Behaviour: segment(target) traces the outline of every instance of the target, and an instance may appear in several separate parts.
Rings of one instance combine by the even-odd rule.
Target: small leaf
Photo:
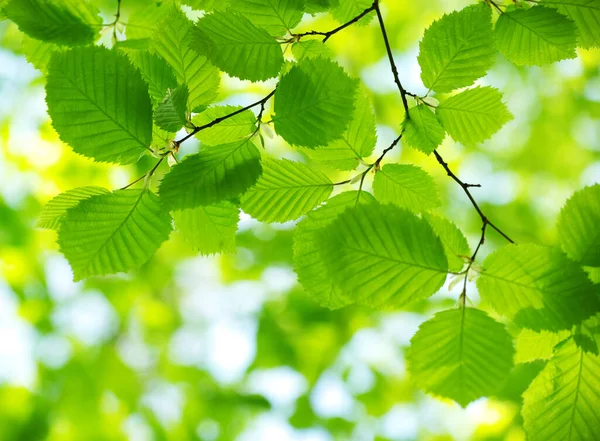
[[[43,228],[57,230],[59,227],[68,209],[73,207],[83,200],[96,195],[105,194],[109,194],[109,191],[101,187],[90,186],[86,186],[73,189],[60,194],[49,201],[44,207],[38,219],[37,226]]]
[[[212,127],[202,130],[196,134],[196,138],[200,140],[203,144],[212,145],[218,145],[238,141],[254,132],[256,128],[256,117],[252,111],[247,110],[223,121]],[[212,106],[193,117],[192,122],[196,127],[200,127],[217,119],[241,109],[241,106]]]
[[[460,229],[452,222],[444,217],[428,213],[423,213],[422,216],[430,225],[433,229],[435,233],[441,240],[444,247],[448,263],[449,270],[455,272],[460,271],[464,265],[464,259],[471,255],[471,251],[466,238]],[[464,279],[461,276],[460,280]]]
[[[403,140],[410,146],[419,150],[428,155],[430,154],[441,144],[445,137],[445,133],[444,129],[440,124],[432,111],[428,109],[426,105],[419,105],[409,110],[410,118],[404,120],[404,125]]]
[[[182,128],[187,122],[187,114],[186,110],[189,94],[186,84],[174,90],[169,91],[164,101],[158,105],[154,113],[154,119],[158,127],[169,132],[176,132]]]
[[[327,45],[323,43],[322,39],[310,39],[306,40],[304,39],[297,42],[292,45],[292,53],[295,59],[299,62],[307,58],[331,58],[331,52]]]
[[[299,24],[303,16],[303,0],[235,0],[229,8],[230,11],[239,13],[249,19],[257,26],[263,28],[273,36],[281,36],[290,32],[295,26]]]
[[[155,103],[161,102],[166,97],[168,89],[177,89],[177,80],[172,68],[169,65],[162,57],[144,50],[131,52],[128,55],[132,62],[138,69],[149,87],[149,93]]]
[[[419,387],[430,393],[455,400],[463,407],[481,397],[492,394],[500,389],[512,370],[514,350],[511,337],[503,325],[495,321],[482,311],[472,308],[464,307],[438,313],[431,319],[422,324],[412,340],[407,359],[409,373]]]
[[[547,360],[552,357],[555,346],[569,337],[570,331],[562,331],[555,333],[547,331],[536,332],[529,329],[522,329],[517,337],[516,344],[516,348],[515,363],[529,363],[538,359]]]
[[[373,2],[370,0],[344,0],[339,2],[337,6],[331,10],[331,15],[340,23],[345,23],[357,16],[367,9],[372,6]],[[375,15],[372,11],[356,23],[359,25],[367,25]]]

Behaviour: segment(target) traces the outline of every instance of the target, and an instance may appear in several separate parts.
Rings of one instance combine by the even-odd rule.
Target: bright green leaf
[[[460,229],[452,222],[444,217],[428,213],[423,213],[422,216],[430,225],[443,244],[448,262],[449,271],[457,272],[461,270],[465,264],[464,257],[471,257],[471,251],[466,238]]]
[[[420,45],[418,60],[422,70],[421,78],[425,86],[437,92],[448,92],[462,87],[469,86],[477,79],[485,75],[494,62],[495,56],[495,50],[491,22],[491,8],[484,4],[470,6],[447,15],[436,21],[426,30]]]
[[[73,207],[83,200],[96,195],[111,193],[102,187],[88,186],[76,188],[60,194],[49,201],[44,207],[38,219],[37,226],[41,228],[52,229],[57,230],[59,227],[68,209]]]
[[[47,74],[47,69],[53,53],[57,51],[63,50],[63,48],[53,43],[49,43],[34,39],[24,34],[21,49],[27,60],[30,63],[37,69],[41,71],[42,73]]]
[[[177,80],[172,68],[169,65],[162,57],[144,50],[132,52],[128,55],[132,62],[138,69],[149,87],[149,92],[151,97],[155,103],[160,102],[166,97],[168,89],[177,89]]]
[[[600,0],[543,0],[542,5],[557,8],[559,12],[569,17],[575,24],[577,28],[579,37],[578,41],[580,47],[587,48],[600,47]]]
[[[101,47],[83,47],[64,52],[57,52],[53,54],[48,70],[46,89],[46,99],[50,116],[54,127],[62,140],[70,145],[75,152],[95,159],[101,162],[112,162],[124,164],[135,162],[150,146],[152,134],[152,108],[146,84],[124,55]]]
[[[196,138],[200,140],[203,144],[212,145],[216,145],[234,142],[246,137],[254,132],[256,128],[256,118],[254,114],[251,110],[247,110],[227,119],[212,127],[204,129],[196,134]],[[216,119],[232,113],[241,109],[241,106],[213,106],[198,114],[193,117],[192,122],[196,127],[200,127],[209,123]]]
[[[433,318],[423,323],[412,339],[410,349],[407,358],[408,368],[412,378],[418,386],[427,392],[454,400],[464,407],[471,402],[483,396],[492,394],[502,386],[512,369],[514,351],[511,337],[503,325],[495,321],[482,311],[466,307],[438,312]]]
[[[515,363],[528,363],[539,359],[543,360],[547,360],[552,357],[555,346],[570,336],[569,331],[562,331],[555,333],[544,331],[538,332],[528,329],[522,329],[518,335],[516,341],[516,346]]]
[[[529,9],[518,9],[501,14],[496,24],[495,31],[495,37],[498,50],[510,61],[518,65],[543,65],[566,59],[575,58],[575,53],[577,34],[575,25],[571,20],[554,9],[541,6],[535,6]]]
[[[272,35],[277,36],[281,36],[291,32],[294,27],[299,24],[303,16],[303,0],[235,0],[232,4],[229,10],[239,13],[249,19],[256,25],[264,29]]]
[[[168,132],[176,132],[182,128],[187,122],[187,113],[186,108],[189,95],[186,84],[174,90],[169,91],[166,98],[157,107],[154,113],[154,119],[158,127],[159,127]]]
[[[328,46],[323,43],[322,39],[310,39],[308,40],[304,39],[297,42],[292,45],[292,53],[295,59],[299,62],[307,58],[331,58],[331,52]]]
[[[90,276],[112,274],[139,267],[149,259],[164,241],[168,239],[171,229],[171,219],[167,212],[162,208],[158,197],[148,190],[127,189],[88,198],[67,211],[59,230],[58,242],[61,250],[71,265],[76,281]]]
[[[464,91],[441,102],[437,108],[437,116],[444,128],[455,141],[468,145],[479,143],[489,138],[505,124],[514,118],[502,101],[502,96],[498,90],[491,87],[476,87]]]
[[[445,137],[445,133],[444,129],[440,124],[432,111],[428,109],[426,105],[419,105],[409,110],[410,118],[404,121],[403,141],[410,146],[419,150],[429,155],[441,144]]]
[[[305,164],[284,159],[279,160],[265,159],[263,163],[263,172],[256,184],[243,197],[241,201],[242,209],[256,219],[265,222],[283,222],[294,220],[307,213],[329,197],[333,189],[333,184],[325,174]]]
[[[339,23],[345,23],[353,19],[372,6],[373,2],[372,0],[341,0],[335,8],[331,9],[331,14]],[[367,25],[376,14],[372,11],[356,23],[359,25]]]

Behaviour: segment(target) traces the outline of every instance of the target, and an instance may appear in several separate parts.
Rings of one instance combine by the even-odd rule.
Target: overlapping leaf
[[[167,212],[162,208],[158,197],[148,190],[129,189],[93,196],[84,200],[74,207],[67,210],[59,230],[58,242],[61,250],[69,262],[73,270],[75,280],[96,275],[114,274],[139,267],[151,257],[163,241],[167,240],[171,230],[171,219]]]
[[[139,70],[149,87],[149,92],[151,97],[155,103],[160,102],[165,98],[169,89],[176,89],[178,84],[173,70],[163,58],[155,54],[143,50],[141,51],[132,51],[128,55],[132,62]]]
[[[500,388],[507,378],[513,365],[513,357],[514,351],[511,338],[504,326],[491,318],[485,313],[476,309],[464,307],[437,313],[433,318],[423,323],[411,341],[410,350],[407,357],[408,367],[412,377],[419,387],[430,393],[455,400],[463,407],[480,397],[492,394]]]
[[[294,220],[305,214],[322,202],[327,199],[333,190],[333,184],[325,174],[305,164],[284,159],[279,160],[267,159],[263,161],[263,173],[255,185],[242,197],[241,204],[243,210],[258,220],[266,222],[282,222]]]
[[[468,145],[481,142],[489,138],[505,124],[514,118],[502,101],[502,96],[498,90],[491,87],[476,87],[464,91],[441,102],[437,108],[437,116],[444,128],[455,141]]]
[[[448,263],[448,267],[450,271],[457,272],[461,270],[465,264],[465,257],[469,257],[471,253],[467,240],[461,230],[451,221],[441,216],[423,212],[422,216],[431,226],[436,234],[440,239],[444,247]]]
[[[477,282],[482,299],[490,303],[496,311],[509,317],[521,326],[537,330],[556,330],[567,329],[581,322],[600,310],[600,299],[598,287],[592,284],[581,267],[567,258],[560,250],[531,244],[510,245],[500,249],[488,256],[484,262],[484,270]]]
[[[256,128],[256,118],[251,110],[247,110],[227,119],[212,127],[202,130],[196,134],[196,138],[206,145],[215,145],[233,142],[237,141],[253,133]],[[205,111],[194,116],[192,123],[197,127],[201,127],[217,119],[241,109],[241,106],[212,106],[205,110]]]
[[[150,145],[152,136],[152,108],[146,84],[124,55],[99,47],[83,47],[64,52],[54,52],[50,63],[46,87],[46,99],[49,113],[54,127],[62,140],[70,145],[76,152],[102,162],[129,163],[136,161]]]
[[[265,80],[277,76],[283,64],[284,60],[280,44],[265,30],[256,26],[247,18],[243,15],[230,12],[214,12],[203,17],[198,21],[193,34],[194,49],[199,53],[205,56],[215,65],[232,76],[253,81]]]
[[[37,226],[41,228],[53,229],[57,230],[59,227],[68,209],[73,207],[83,200],[96,195],[111,193],[102,187],[90,186],[76,188],[60,194],[49,201],[44,207],[38,219]]]
[[[495,50],[491,22],[491,9],[484,4],[471,6],[444,16],[439,20],[435,22],[427,29],[421,42],[418,60],[422,70],[421,77],[425,86],[437,92],[446,92],[473,84],[475,80],[483,76],[494,62]]]
[[[307,58],[327,58],[331,57],[331,51],[327,45],[323,44],[322,40],[314,39],[303,39],[297,42],[292,45],[292,53],[295,59],[299,62]]]
[[[303,0],[235,0],[228,9],[241,14],[252,21],[255,25],[265,29],[272,35],[277,36],[281,36],[291,32],[294,27],[299,24],[303,16]]]
[[[570,333],[569,331],[552,332],[546,331],[537,332],[529,329],[522,329],[516,339],[516,346],[515,363],[528,363],[537,360],[547,360],[552,357],[555,346],[569,337]]]
[[[426,105],[419,105],[409,110],[410,118],[404,120],[404,125],[403,140],[410,146],[419,150],[426,154],[430,154],[441,144],[445,137],[445,133],[444,129],[440,124],[432,111],[428,109]]]
[[[578,32],[578,42],[580,47],[587,48],[600,47],[600,0],[543,0],[542,5],[557,8],[558,11],[569,17],[576,25]]]
[[[374,4],[371,0],[343,0],[338,2],[337,6],[331,9],[331,14],[339,23],[345,23],[356,17]],[[357,22],[358,25],[366,25],[375,16],[374,12],[373,11]]]
[[[189,94],[186,84],[174,90],[169,90],[166,98],[157,107],[154,112],[154,119],[158,127],[159,127],[168,132],[176,132],[182,128],[187,122],[187,112],[186,110]]]

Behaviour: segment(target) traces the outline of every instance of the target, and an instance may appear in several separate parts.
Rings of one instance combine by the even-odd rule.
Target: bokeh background
[[[412,440],[525,440],[519,415],[520,395],[541,367],[541,362],[517,366],[508,385],[495,397],[478,400],[466,408],[425,395],[414,387],[407,373],[404,354],[419,324],[441,309],[456,306],[459,291],[445,288],[431,299],[404,311],[381,312],[355,306],[334,312],[321,308],[302,291],[292,269],[293,224],[264,225],[242,216],[236,254],[199,258],[177,232],[143,268],[128,274],[73,283],[69,265],[57,250],[55,232],[35,229],[36,218],[45,202],[60,192],[85,184],[117,189],[144,173],[153,163],[150,158],[128,168],[95,163],[77,155],[59,141],[46,115],[43,77],[23,56],[21,32],[12,24],[4,20],[0,24],[0,441],[191,440],[357,441]],[[515,118],[490,140],[475,148],[466,148],[447,138],[439,151],[464,181],[483,185],[473,191],[486,213],[517,242],[554,243],[556,215],[568,197],[583,186],[600,182],[600,50],[578,52],[579,57],[542,68],[518,68],[500,58],[481,83],[499,88]],[[327,41],[332,56],[352,74],[361,78],[371,95],[378,119],[378,146],[374,158],[395,138],[403,117],[401,103],[390,73],[378,28],[372,25],[350,28]],[[424,93],[417,61],[418,43],[425,28],[442,14],[469,4],[464,1],[434,0],[420,1],[388,0],[384,2],[386,22],[403,83],[411,92]],[[386,160],[419,164],[434,176],[444,200],[443,213],[463,229],[475,245],[481,222],[462,192],[432,158],[400,145]],[[251,84],[223,76],[219,102],[245,105],[265,95],[274,83]],[[268,153],[303,160],[304,156],[280,140],[267,138]],[[305,18],[302,30],[326,30],[338,25],[326,15]],[[109,23],[116,9],[116,0],[97,2]],[[480,258],[504,244],[492,231]],[[123,0],[124,22],[131,11],[147,2],[140,0]],[[479,305],[475,284],[468,284],[469,301]],[[190,142],[185,151],[194,151],[199,145]],[[110,45],[110,29],[104,39]]]

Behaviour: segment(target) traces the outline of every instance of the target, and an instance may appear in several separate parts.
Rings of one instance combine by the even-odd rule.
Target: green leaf
[[[411,213],[392,205],[369,204],[356,206],[347,210],[321,232],[320,236],[322,257],[327,263],[331,278],[354,302],[374,307],[390,309],[400,307],[428,297],[436,292],[443,286],[448,268],[447,261],[442,244],[428,223]]]
[[[452,222],[444,217],[428,213],[423,213],[422,218],[428,222],[442,242],[448,262],[449,271],[458,272],[464,267],[465,263],[464,257],[471,257],[471,251],[466,238],[460,229]]]
[[[529,363],[539,359],[544,360],[548,360],[552,357],[555,346],[569,337],[570,331],[561,331],[557,333],[546,331],[537,332],[529,329],[522,329],[517,337],[516,346],[515,363]]]
[[[148,190],[127,189],[90,197],[67,211],[59,230],[58,241],[61,250],[71,265],[76,281],[90,276],[112,274],[139,267],[149,259],[164,241],[168,239],[171,229],[171,219],[167,212],[162,208],[158,197]]]
[[[144,50],[129,53],[128,55],[132,62],[138,69],[149,87],[149,92],[151,97],[155,103],[161,102],[167,94],[168,89],[177,89],[177,80],[172,68],[169,65],[162,57]]]
[[[53,43],[49,43],[34,39],[24,34],[22,42],[21,49],[27,60],[30,63],[37,69],[41,71],[42,73],[47,74],[48,65],[54,52],[63,50],[63,48]]]
[[[261,174],[260,153],[250,139],[235,142],[202,149],[200,153],[188,156],[180,163],[174,166],[161,182],[159,192],[162,201],[170,210],[179,210],[201,206],[211,205],[237,197],[246,192],[256,181]]]
[[[507,378],[512,368],[514,351],[511,337],[503,325],[495,321],[482,311],[466,307],[438,312],[433,318],[423,323],[412,339],[407,357],[408,369],[415,383],[426,392],[455,400],[463,407],[482,396],[490,395],[499,390]]]
[[[444,128],[455,141],[468,145],[479,143],[489,138],[505,124],[514,118],[502,101],[502,95],[498,90],[491,87],[476,87],[464,91],[441,102],[437,108],[437,116]]]
[[[57,230],[59,227],[68,209],[73,207],[83,200],[96,195],[111,193],[102,187],[90,186],[76,188],[60,194],[49,201],[44,207],[38,219],[37,224],[38,228],[43,228]]]
[[[196,134],[196,138],[200,140],[203,144],[212,145],[216,145],[238,141],[252,134],[256,128],[256,118],[254,114],[251,110],[247,110],[227,119],[212,127],[202,130]],[[193,117],[192,122],[196,127],[200,127],[209,123],[217,119],[241,109],[241,106],[213,106],[198,114]]]
[[[495,57],[495,50],[491,22],[491,9],[484,4],[470,6],[447,15],[436,21],[426,30],[420,45],[418,60],[421,67],[421,79],[426,87],[437,92],[448,92],[461,87],[470,86],[477,79],[485,75],[488,69],[493,65]]]
[[[239,13],[249,19],[255,25],[264,29],[270,34],[274,36],[282,36],[290,32],[295,26],[299,24],[303,16],[303,0],[235,0],[228,10]]]
[[[190,245],[202,255],[209,255],[222,252],[225,253],[231,253],[235,252],[236,246],[236,235],[239,218],[239,209],[229,202],[223,202],[218,204],[203,206],[174,212],[175,226],[183,235]]]
[[[206,57],[215,65],[230,75],[243,79],[254,81],[266,80],[277,76],[284,62],[281,46],[266,30],[256,26],[247,18],[242,15],[231,12],[216,12],[203,16],[197,23],[193,33],[194,49]]]
[[[165,19],[175,8],[175,2],[171,0],[166,1],[157,1],[145,2],[145,7],[133,11],[127,20],[126,32],[127,40],[147,40],[155,36],[158,29],[160,29]]]
[[[600,401],[600,357],[580,350],[572,339],[557,350],[553,358],[533,381],[523,395],[524,400],[522,411],[525,429],[528,435],[528,440],[535,441],[592,441],[597,439],[600,422],[600,415],[597,410],[597,406]]]
[[[535,6],[529,9],[519,9],[502,13],[495,25],[495,37],[498,50],[510,61],[518,65],[543,65],[566,59],[575,58],[575,52],[577,36],[575,24],[565,16],[559,13],[554,9],[541,6]]]
[[[166,60],[173,69],[177,78],[178,83],[187,85],[189,92],[188,110],[193,111],[198,107],[210,104],[217,97],[220,80],[219,71],[203,56],[192,50],[191,45],[192,24],[180,10],[173,9],[158,26],[159,32],[155,32],[150,47],[159,55]]]
[[[321,39],[310,39],[306,40],[304,39],[297,42],[292,45],[292,53],[295,59],[299,62],[307,58],[331,58],[331,52],[329,48],[323,43]]]
[[[542,5],[557,8],[559,12],[569,17],[575,24],[578,30],[579,42],[579,46],[587,49],[600,47],[600,0],[543,0]]]
[[[351,122],[342,137],[332,142],[326,147],[307,151],[308,155],[314,160],[321,162],[333,168],[341,170],[354,170],[364,158],[369,157],[373,152],[377,141],[376,120],[374,112],[365,91],[361,90],[357,95],[354,111]]]
[[[154,113],[154,119],[158,127],[159,127],[169,132],[176,132],[182,128],[187,122],[187,115],[186,106],[188,101],[189,93],[186,85],[183,85],[174,90],[170,90],[163,102],[158,105]]]
[[[414,212],[419,212],[438,207],[441,204],[435,183],[430,175],[422,169],[416,166],[408,164],[387,164],[380,170],[376,172],[373,184],[373,188],[376,199],[382,203],[391,203]]]
[[[403,141],[410,146],[419,150],[428,155],[430,154],[441,144],[445,137],[445,133],[444,129],[440,124],[432,111],[428,109],[426,105],[419,105],[409,110],[410,118],[404,121]]]
[[[569,257],[583,265],[595,267],[600,267],[600,185],[596,184],[576,192],[567,202],[561,211],[557,226],[561,245]]]
[[[294,66],[281,79],[275,95],[275,114],[273,118],[276,132],[290,144],[309,147],[317,147],[326,145],[342,136],[352,118],[357,85],[356,80],[350,78],[341,67],[332,61],[319,58],[314,59],[305,59]]]
[[[102,27],[102,20],[96,7],[83,0],[11,0],[3,9],[4,14],[18,25],[20,30],[33,38],[47,42],[70,46],[85,45],[93,43]]]
[[[511,245],[501,248],[487,257],[483,265],[485,269],[481,274],[477,284],[482,299],[488,302],[498,313],[503,314],[514,320],[518,325],[536,330],[556,330],[567,329],[581,322],[600,310],[600,300],[598,287],[592,284],[581,267],[567,258],[560,250],[531,244]]]
[[[298,224],[294,233],[294,269],[298,276],[299,281],[307,293],[322,306],[332,309],[337,309],[350,304],[354,301],[347,296],[347,292],[336,285],[328,275],[328,267],[320,252],[321,244],[320,234],[322,230],[334,221],[345,209],[353,206],[357,203],[362,204],[374,204],[375,200],[371,194],[366,192],[349,191],[341,193],[328,200],[316,210],[312,211],[302,220]]]
[[[331,15],[340,23],[346,23],[359,15],[368,8],[372,6],[373,2],[370,0],[341,0],[336,7],[331,10]],[[356,23],[359,25],[367,25],[375,15],[372,11]]]
[[[242,209],[256,219],[265,222],[283,222],[294,220],[307,213],[329,197],[333,189],[333,184],[325,174],[305,164],[284,159],[279,160],[265,159],[263,163],[263,172],[256,184],[243,197],[241,201]]]
[[[101,47],[83,47],[64,52],[54,52],[48,68],[46,91],[46,100],[52,123],[62,140],[70,145],[75,152],[95,159],[100,162],[111,162],[124,164],[135,162],[150,146],[152,134],[152,108],[146,84],[124,55]]]

